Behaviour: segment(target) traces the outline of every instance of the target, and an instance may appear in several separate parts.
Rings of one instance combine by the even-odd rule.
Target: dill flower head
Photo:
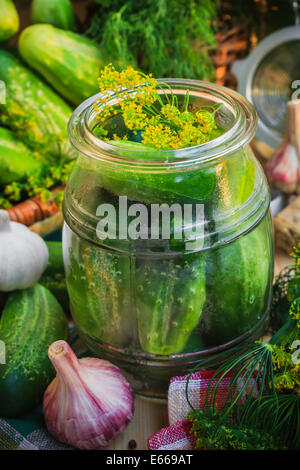
[[[166,104],[162,106],[160,111],[161,111],[162,116],[170,123],[174,122],[178,122],[178,119],[181,113],[177,106],[169,104]]]
[[[169,127],[165,126],[162,124],[153,125],[151,124],[146,127],[143,133],[142,140],[142,144],[150,145],[159,149],[174,149],[179,148],[180,144],[179,138],[173,130]]]
[[[125,124],[129,130],[141,130],[146,126],[147,122],[147,115],[143,112],[142,107],[142,105],[138,104],[137,104],[133,101],[128,102],[123,108],[123,117]]]
[[[105,66],[101,73],[100,78],[99,76],[98,81],[100,92],[111,91],[118,89],[120,80],[120,72],[116,71],[112,64],[107,64],[109,65]]]
[[[292,348],[288,347],[273,345],[272,348],[272,360],[274,371],[274,384],[275,388],[278,393],[288,393],[292,392],[300,396],[300,364],[294,364],[292,360]]]
[[[169,85],[156,81],[151,75],[146,75],[129,66],[120,73],[110,63],[103,70],[98,80],[101,94],[94,106],[98,118],[104,123],[116,115],[120,115],[128,132],[125,138],[130,140],[130,135],[136,135],[140,132],[140,143],[159,149],[177,149],[201,144],[210,140],[213,132],[217,128],[214,116],[220,105],[210,107],[206,106],[193,112],[189,103],[189,89],[185,94],[181,108],[178,102],[178,97],[174,95]],[[124,135],[119,135],[115,130],[112,136],[106,128],[98,127],[95,134],[105,140],[119,140],[124,139]],[[117,99],[111,100],[112,93]]]
[[[195,114],[197,122],[197,126],[201,131],[204,134],[209,135],[215,129],[216,125],[214,117],[214,114],[210,113],[209,111],[200,111]]]
[[[300,299],[298,296],[298,298],[294,300],[290,308],[290,312],[289,313],[292,318],[297,322],[297,326],[300,330]]]
[[[187,147],[196,145],[200,145],[208,140],[207,135],[203,134],[200,128],[188,123],[186,123],[178,132],[179,138],[182,144],[181,146],[183,147]]]

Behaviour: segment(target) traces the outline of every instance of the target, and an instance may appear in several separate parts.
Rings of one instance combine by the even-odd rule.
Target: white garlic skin
[[[79,449],[88,450],[95,450],[104,448],[121,432],[125,429],[132,419],[134,412],[134,402],[132,390],[129,384],[125,379],[119,368],[107,361],[94,358],[83,358],[78,360],[69,345],[65,341],[54,342],[64,348],[63,357],[58,356],[54,358],[49,355],[57,371],[57,376],[48,387],[44,395],[44,415],[46,424],[49,431],[56,439]]]
[[[18,289],[24,289],[33,286],[39,279],[46,267],[48,262],[48,249],[46,244],[40,236],[32,232],[29,228],[22,224],[15,222],[10,222],[8,212],[4,210],[0,210],[0,291],[9,292]]]

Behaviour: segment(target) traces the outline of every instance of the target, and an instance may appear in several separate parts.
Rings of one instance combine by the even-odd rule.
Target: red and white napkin
[[[170,426],[164,428],[148,439],[148,446],[149,450],[193,450],[195,441],[194,437],[191,433],[191,422],[186,418],[191,409],[186,397],[186,386],[188,375],[183,376],[178,376],[171,379],[168,392],[168,410]],[[207,396],[208,387],[212,378],[216,371],[214,370],[194,372],[191,376],[188,386],[188,394],[190,402],[195,409],[200,409],[204,407]],[[218,386],[215,401],[216,405],[219,410],[224,406],[230,388],[231,374],[226,374],[221,380]],[[247,390],[251,389],[254,384],[254,377],[249,380],[247,388],[242,396],[247,395]],[[220,376],[217,375],[211,383],[210,387],[217,383]],[[237,385],[239,389],[242,385],[242,383],[240,380]]]

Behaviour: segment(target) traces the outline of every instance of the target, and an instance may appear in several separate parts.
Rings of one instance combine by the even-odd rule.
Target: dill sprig
[[[214,68],[211,62],[208,49],[216,46],[215,33],[216,29],[217,11],[219,0],[159,0],[146,0],[138,3],[134,0],[93,0],[94,6],[94,11],[87,34],[99,42],[101,49],[110,60],[124,64],[129,64],[140,69],[146,73],[152,72],[156,77],[169,77],[194,78],[212,81],[214,77]]]
[[[48,167],[45,171],[31,174],[24,181],[18,182],[13,182],[10,184],[5,186],[0,193],[0,209],[8,209],[14,204],[31,197],[37,196],[44,202],[49,202],[52,194],[50,190],[56,186],[65,185],[69,175],[74,165],[75,161],[69,161],[71,162],[63,163],[59,166]],[[55,197],[55,201],[60,208],[62,204],[63,191],[59,191]]]
[[[94,106],[97,116],[102,125],[96,128],[95,135],[106,140],[110,140],[109,131],[103,127],[107,121],[117,115],[121,115],[127,132],[120,135],[117,130],[112,136],[113,140],[130,139],[130,135],[140,135],[141,143],[157,149],[177,149],[201,144],[210,140],[216,136],[217,125],[214,117],[223,104],[217,103],[210,106],[202,106],[195,109],[190,104],[190,98],[189,89],[185,93],[181,107],[169,84],[156,81],[151,74],[147,75],[128,66],[121,72],[117,71],[110,63],[103,70],[98,80],[101,94]],[[117,97],[117,101],[111,97]]]
[[[196,439],[195,446],[197,449],[208,450],[258,450],[285,449],[284,445],[280,445],[273,435],[261,429],[254,423],[250,426],[240,423],[235,420],[233,415],[228,416],[219,412],[212,408],[205,408],[207,409],[196,410],[190,413],[188,417],[192,423],[191,435],[192,433]]]
[[[292,266],[291,265],[291,269],[294,275],[293,277],[288,284],[287,291],[287,298],[291,303],[294,298],[300,297],[300,244],[296,247],[294,247],[294,249],[290,256],[293,258],[294,262]]]
[[[292,360],[293,346],[294,341],[300,339],[300,273],[299,269],[300,245],[293,251],[293,257],[295,261],[293,268],[295,276],[289,280],[289,284],[293,282],[292,289],[287,289],[290,297],[289,316],[282,326],[267,343],[257,343],[233,348],[228,352],[222,353],[197,365],[190,373],[186,385],[186,398],[191,408],[197,419],[198,414],[189,399],[189,382],[193,373],[197,370],[209,367],[210,363],[218,359],[222,364],[214,373],[209,383],[204,407],[212,412],[218,413],[218,419],[225,420],[230,426],[230,420],[233,415],[237,426],[258,429],[262,432],[271,434],[277,441],[278,437],[283,445],[290,449],[300,449],[300,364]],[[223,410],[217,410],[217,395],[218,389],[224,377],[230,375],[230,385]],[[232,358],[225,360],[228,353]]]

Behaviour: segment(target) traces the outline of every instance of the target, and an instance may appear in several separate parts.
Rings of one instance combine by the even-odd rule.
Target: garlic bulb
[[[100,449],[108,445],[129,423],[133,417],[134,407],[133,393],[130,386],[119,369],[108,361],[94,358],[86,358],[78,359],[68,344],[63,340],[52,343],[47,353],[57,372],[56,377],[48,387],[44,395],[44,415],[46,424],[49,431],[56,439],[80,449]]]
[[[4,210],[0,210],[0,291],[7,292],[18,289],[24,289],[32,286],[38,281],[48,262],[48,249],[46,244],[40,236],[30,231],[27,227],[22,224],[10,221],[8,212]]]
[[[272,186],[279,189],[285,193],[300,193],[300,100],[287,102],[287,123],[285,137],[282,143],[268,162],[265,168],[266,175],[269,181]]]

